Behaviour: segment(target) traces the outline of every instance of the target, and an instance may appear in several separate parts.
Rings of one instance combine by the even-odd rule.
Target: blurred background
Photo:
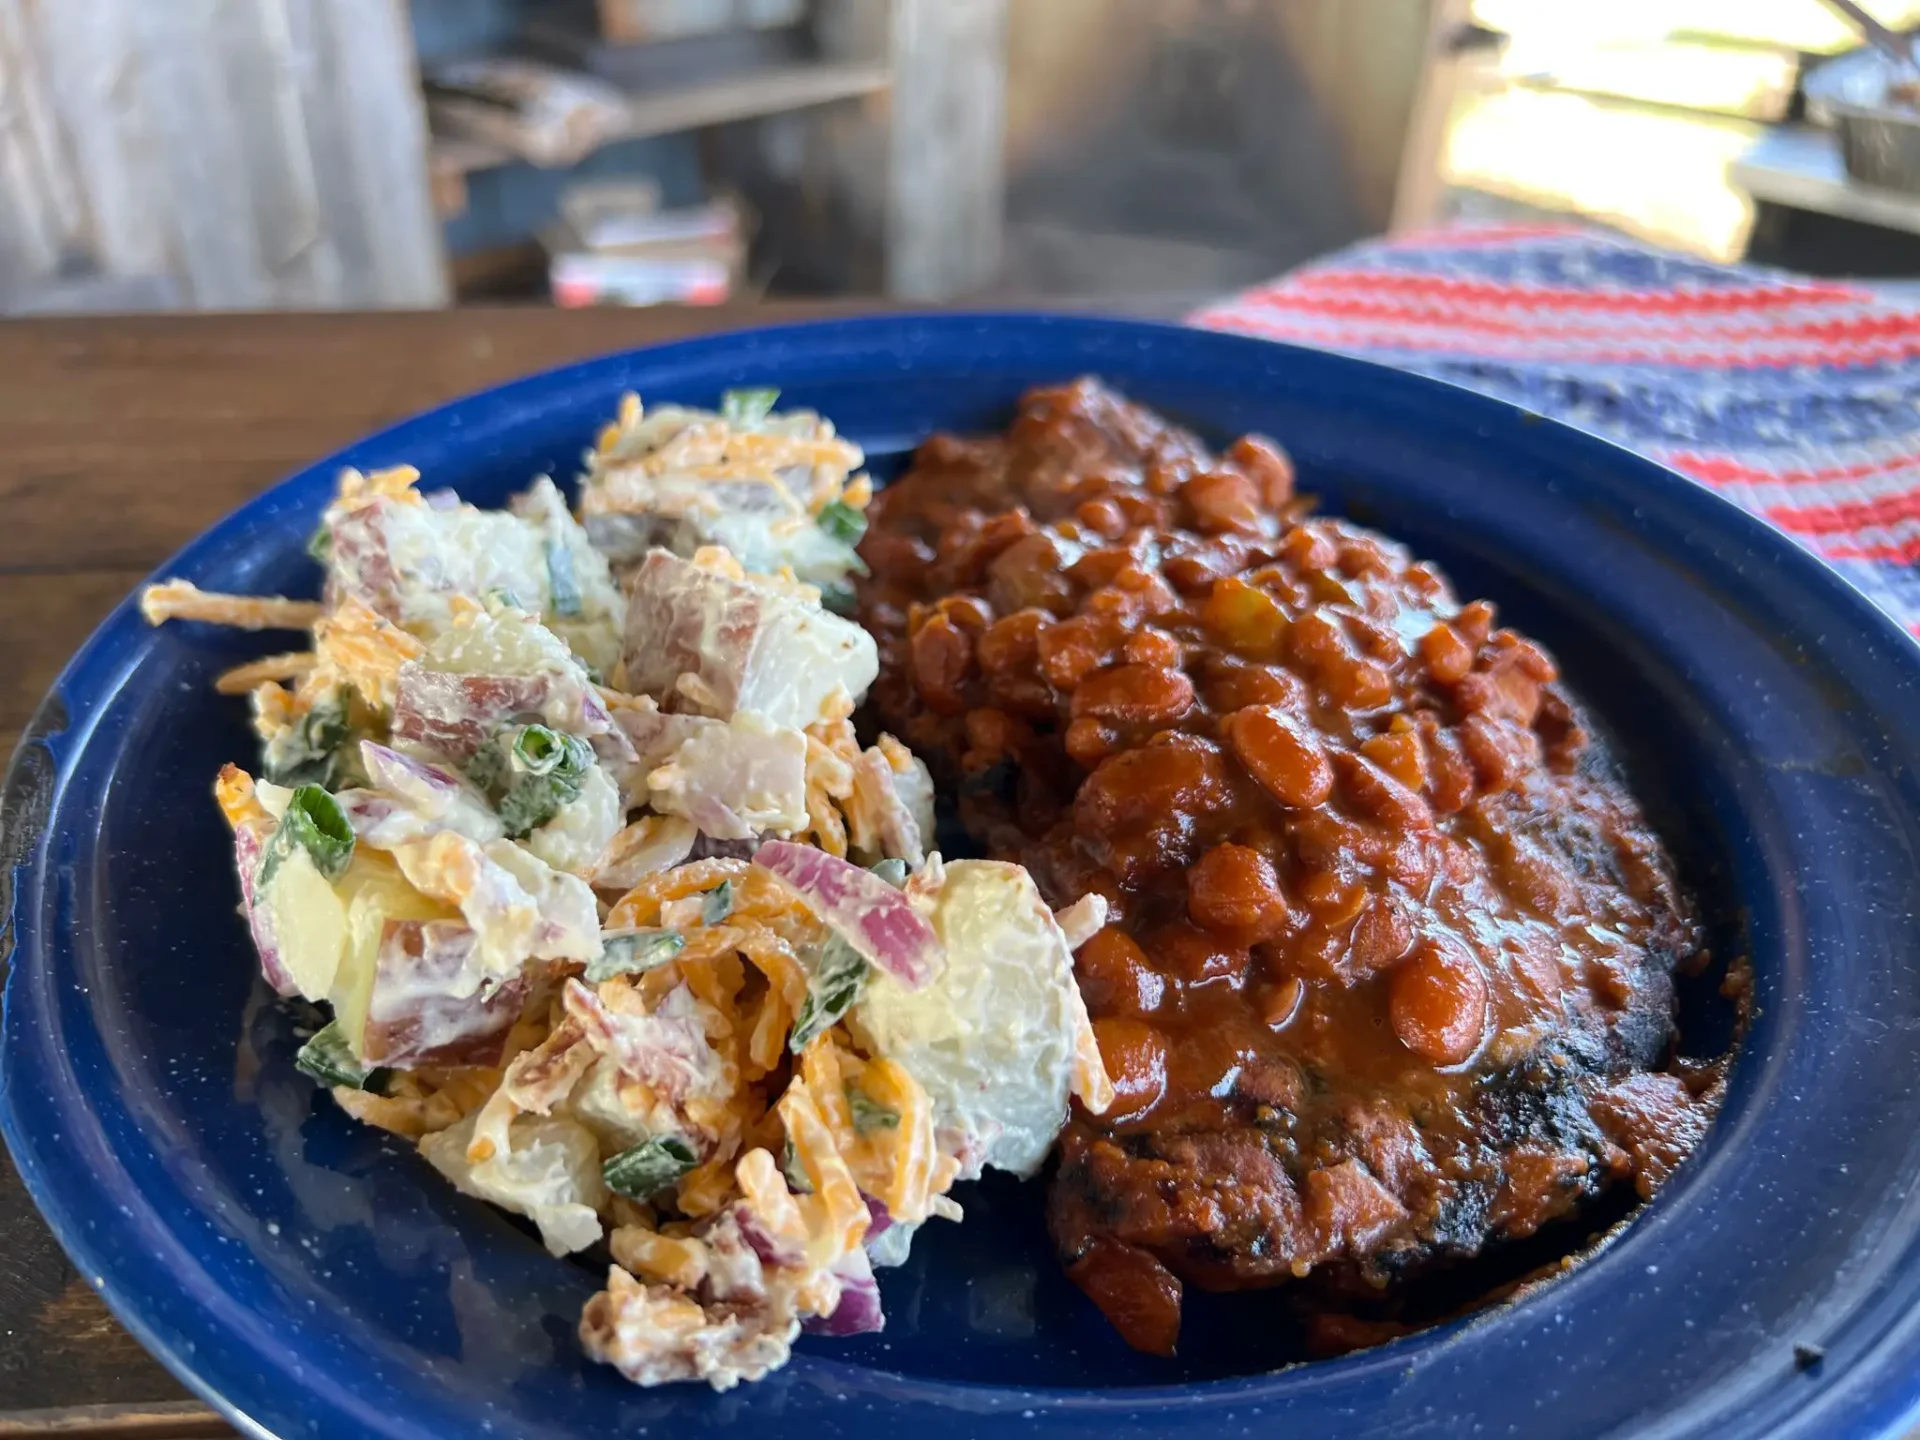
[[[913,301],[1066,303],[1169,316],[1365,236],[1451,221],[1579,218],[1698,255],[1899,283],[1920,274],[1920,194],[1848,173],[1844,121],[1808,101],[1808,82],[1860,40],[1821,0],[931,0],[122,0],[0,0],[0,312],[417,307],[506,300],[569,306],[753,300],[765,296],[884,296]],[[1894,28],[1920,26],[1920,0],[1877,0],[1867,7]]]

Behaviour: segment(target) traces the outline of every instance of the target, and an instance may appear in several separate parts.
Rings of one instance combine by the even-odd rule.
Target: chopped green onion
[[[900,1122],[899,1112],[872,1099],[856,1086],[849,1086],[845,1091],[853,1124],[856,1131],[864,1135],[876,1129],[896,1129]]]
[[[840,1020],[859,999],[868,973],[868,962],[845,940],[836,935],[823,945],[812,968],[807,996],[801,1003],[789,1041],[793,1054],[802,1054],[817,1038]]]
[[[338,879],[349,866],[355,846],[355,835],[344,812],[335,798],[319,785],[306,784],[295,789],[280,822],[265,851],[257,881],[264,888],[295,847],[305,850],[321,875],[330,882]]]
[[[502,732],[476,753],[465,769],[469,779],[490,795],[510,837],[518,839],[552,820],[562,807],[579,797],[584,776],[595,761],[590,745],[576,736],[536,724]]]
[[[523,727],[512,742],[511,754],[515,770],[537,776],[555,774],[571,778],[581,776],[593,762],[593,752],[586,742],[573,735],[536,724]]]
[[[813,1192],[811,1181],[799,1159],[790,1137],[785,1141],[783,1153],[782,1166],[783,1175],[790,1190],[797,1194],[808,1194]]]
[[[509,838],[520,839],[553,820],[565,805],[578,798],[580,787],[578,779],[556,774],[546,776],[526,776],[517,781],[497,802],[496,809]]]
[[[780,393],[776,388],[743,388],[726,390],[722,395],[720,413],[728,425],[737,429],[751,428],[763,422],[771,413]]]
[[[587,983],[597,984],[616,975],[642,973],[669,962],[684,948],[685,938],[679,931],[668,929],[637,929],[604,933],[602,955],[588,964],[585,974]]]
[[[492,795],[499,789],[506,774],[507,766],[504,747],[496,741],[482,745],[465,767],[467,776],[478,788]]]
[[[906,861],[896,858],[885,858],[868,867],[871,871],[895,887],[900,888],[904,886],[909,873]]]
[[[829,535],[850,545],[857,544],[865,534],[868,520],[862,511],[839,500],[834,500],[823,507],[817,517],[817,524]]]
[[[821,603],[826,610],[841,616],[851,616],[856,612],[857,601],[852,587],[844,582],[827,582],[820,585]]]
[[[385,1068],[364,1066],[353,1053],[342,1027],[334,1020],[314,1034],[299,1050],[295,1059],[296,1067],[326,1087],[342,1086],[384,1095],[391,1072]]]
[[[527,609],[515,592],[505,587],[495,586],[484,591],[485,597],[504,607],[520,610]]]
[[[549,539],[546,550],[552,614],[562,618],[573,618],[582,614],[583,602],[578,583],[572,551],[564,539]]]
[[[294,786],[311,783],[329,785],[341,778],[342,750],[350,736],[347,692],[343,689],[318,699],[298,723],[282,733],[267,747],[265,777],[275,784]]]
[[[603,1167],[603,1178],[608,1188],[631,1199],[645,1202],[700,1164],[698,1154],[688,1142],[678,1136],[664,1135],[652,1138],[607,1160]]]
[[[726,880],[704,894],[702,906],[702,923],[709,926],[720,924],[731,915],[734,905],[732,881]]]
[[[305,549],[308,555],[323,566],[330,564],[333,551],[333,538],[329,527],[323,524],[313,532],[306,543]]]

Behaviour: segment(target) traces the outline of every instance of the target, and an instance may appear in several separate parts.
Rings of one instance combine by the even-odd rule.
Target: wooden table
[[[475,388],[592,354],[746,324],[822,316],[825,307],[770,306],[742,310],[469,310],[391,314],[263,315],[27,320],[0,324],[0,537],[0,720],[9,750],[59,669],[105,614],[167,556],[217,518],[293,471],[371,430]],[[187,1437],[232,1433],[137,1346],[68,1263],[0,1154],[0,1435]]]

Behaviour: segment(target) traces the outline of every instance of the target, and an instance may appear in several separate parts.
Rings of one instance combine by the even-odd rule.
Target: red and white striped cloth
[[[1884,297],[1869,289],[1681,257],[1611,236],[1567,227],[1500,225],[1450,229],[1355,247],[1190,316],[1198,325],[1342,351],[1463,384],[1605,436],[1660,461],[1764,518],[1832,564],[1915,634],[1920,636],[1920,306]]]

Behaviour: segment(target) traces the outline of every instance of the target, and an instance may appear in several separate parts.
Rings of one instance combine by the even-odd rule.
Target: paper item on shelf
[[[732,292],[734,265],[725,257],[666,258],[585,252],[553,254],[549,268],[553,302],[564,308],[582,308],[599,305],[723,304]]]
[[[607,209],[586,217],[577,218],[562,206],[570,227],[585,247],[597,251],[614,251],[668,244],[703,243],[712,246],[733,246],[741,236],[742,218],[736,206],[723,200],[705,205],[652,212]]]
[[[435,66],[423,77],[430,119],[437,133],[487,142],[542,167],[566,167],[625,133],[629,115],[623,92],[594,77],[527,59],[503,56],[449,62]]]

